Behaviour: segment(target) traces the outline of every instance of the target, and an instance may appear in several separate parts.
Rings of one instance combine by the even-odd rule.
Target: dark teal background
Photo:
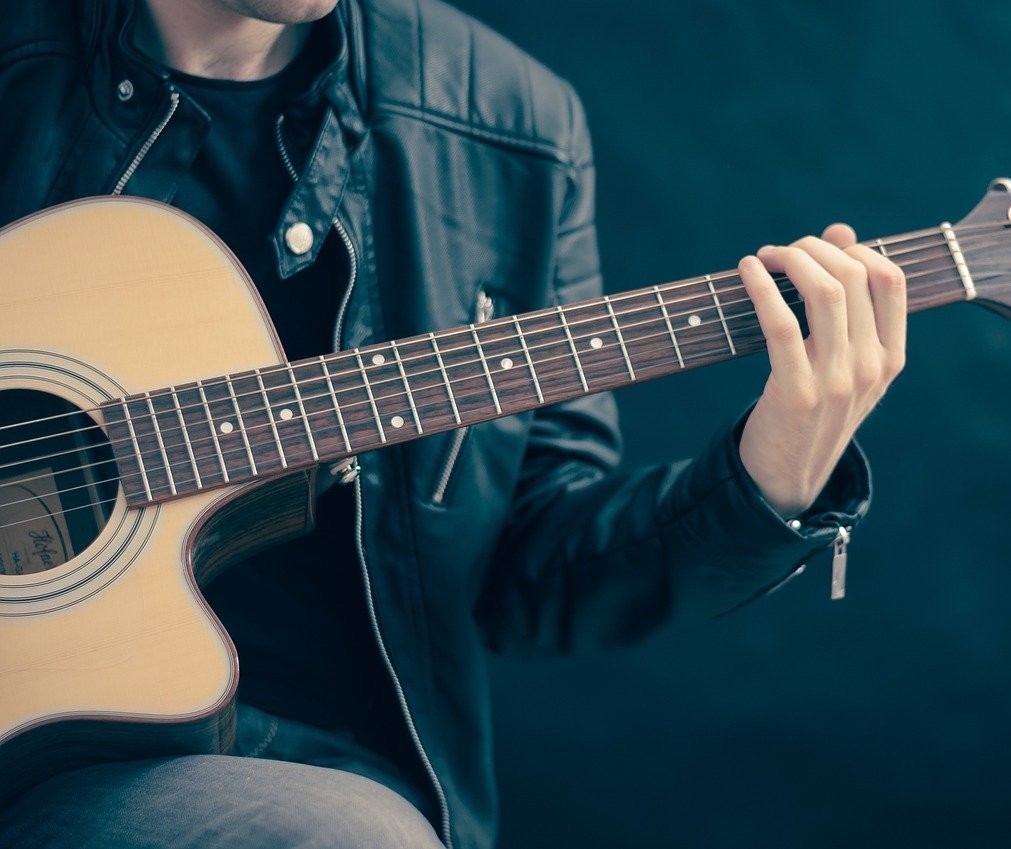
[[[503,795],[503,849],[551,847],[1006,847],[1011,845],[1011,538],[1011,438],[1011,324],[977,307],[958,305],[911,319],[908,368],[860,433],[875,470],[876,505],[851,542],[848,596],[844,602],[829,602],[828,557],[813,560],[805,577],[733,617],[689,630],[669,628],[635,649],[591,658],[494,663],[500,777]],[[575,84],[584,99],[595,141],[599,179],[599,233],[608,288],[614,291],[720,270],[767,242],[786,242],[840,219],[852,223],[863,237],[886,235],[963,218],[995,176],[1011,176],[1011,10],[1002,2],[692,2],[560,0],[460,0],[457,5],[483,18]],[[761,391],[767,364],[755,357],[619,392],[631,462],[651,462],[692,453]]]

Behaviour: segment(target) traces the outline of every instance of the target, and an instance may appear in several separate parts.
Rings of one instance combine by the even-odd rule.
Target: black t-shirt
[[[393,762],[418,786],[425,786],[388,673],[380,657],[367,612],[365,591],[354,542],[354,501],[351,487],[336,485],[319,497],[316,528],[313,533],[257,554],[219,577],[205,593],[237,646],[240,662],[239,699],[270,713],[349,733],[367,750]],[[267,307],[290,360],[333,352],[335,316],[349,278],[349,258],[341,240],[330,233],[313,265],[284,281],[278,275],[270,236],[293,185],[275,139],[275,121],[284,104],[307,88],[314,66],[304,55],[278,75],[256,82],[208,80],[172,72],[176,84],[196,100],[211,118],[209,135],[175,193],[174,204],[204,222],[228,244],[252,277]]]

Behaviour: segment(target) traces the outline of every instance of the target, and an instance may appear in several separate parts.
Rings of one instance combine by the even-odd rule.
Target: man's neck
[[[307,38],[311,24],[280,24],[256,19],[233,12],[222,6],[202,0],[146,0],[139,3],[135,39],[138,49],[166,66],[190,75],[216,79],[245,80],[263,79],[280,71],[296,57]]]

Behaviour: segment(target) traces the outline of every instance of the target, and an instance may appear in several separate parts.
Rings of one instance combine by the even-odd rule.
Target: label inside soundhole
[[[116,468],[104,433],[94,420],[59,397],[29,390],[0,391],[0,575],[28,575],[56,568],[80,553],[96,538],[108,519],[118,488]]]
[[[28,574],[42,572],[63,564],[76,554],[70,546],[70,534],[60,505],[56,480],[50,468],[36,474],[20,478],[0,479],[0,489],[8,505],[4,510],[4,524],[0,531],[0,574]]]

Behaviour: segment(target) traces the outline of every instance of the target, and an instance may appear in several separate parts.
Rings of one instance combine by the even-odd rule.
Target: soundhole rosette
[[[108,376],[79,361],[50,351],[0,351],[0,617],[38,614],[56,611],[86,599],[108,586],[134,562],[153,526],[157,508],[127,510],[98,408],[103,402],[128,393]]]

